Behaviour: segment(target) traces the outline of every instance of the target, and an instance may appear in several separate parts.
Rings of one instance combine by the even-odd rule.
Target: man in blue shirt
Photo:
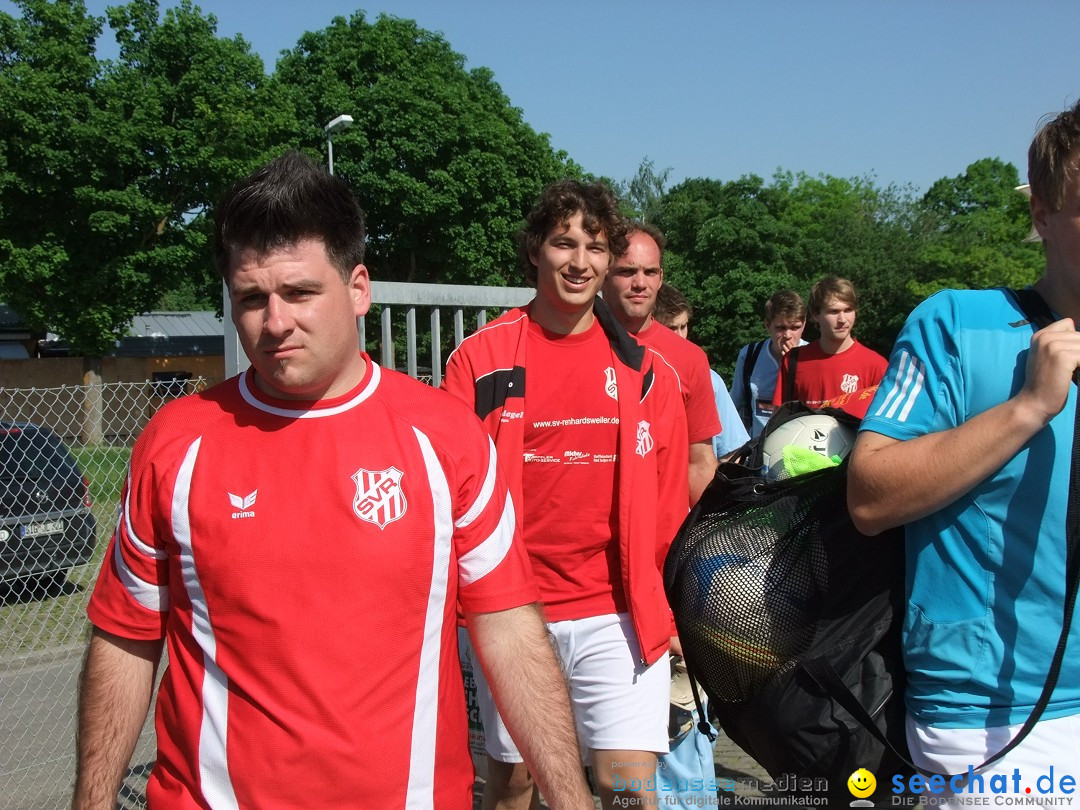
[[[806,344],[802,337],[807,317],[807,307],[800,295],[792,290],[781,290],[771,296],[766,302],[764,310],[764,326],[770,338],[742,346],[738,354],[733,375],[730,397],[751,437],[759,435],[773,412],[773,397],[782,358],[792,348]]]
[[[908,742],[916,765],[944,774],[962,773],[1003,748],[1030,714],[1043,686],[1061,629],[1065,586],[1065,525],[1076,395],[1071,379],[1080,362],[1080,197],[1080,107],[1080,103],[1043,126],[1029,149],[1032,220],[1045,245],[1046,269],[1034,287],[1061,320],[1037,332],[1004,290],[944,291],[923,302],[910,316],[895,345],[887,373],[862,425],[849,468],[849,506],[857,527],[869,535],[906,523],[907,605],[903,637],[907,678]],[[1074,622],[1057,686],[1040,722],[1018,748],[977,774],[1021,774],[1024,786],[1049,773],[1056,785],[1065,774],[1080,775],[1080,622]]]

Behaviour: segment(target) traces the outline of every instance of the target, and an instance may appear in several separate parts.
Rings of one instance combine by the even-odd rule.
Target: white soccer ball
[[[827,458],[845,458],[852,448],[856,437],[856,430],[851,426],[841,423],[833,416],[822,414],[807,414],[789,420],[770,433],[763,441],[761,454],[769,477],[783,477],[783,449],[791,445],[812,451]]]

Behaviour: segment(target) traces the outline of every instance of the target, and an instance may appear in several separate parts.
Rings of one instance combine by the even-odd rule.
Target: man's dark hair
[[[666,239],[662,231],[657,227],[650,223],[635,221],[631,221],[628,225],[628,238],[638,232],[642,233],[653,239],[657,246],[659,252],[660,266],[663,267],[663,259],[666,248]],[[614,254],[620,256],[623,254]]]
[[[231,261],[240,251],[251,250],[262,256],[309,238],[322,241],[330,262],[346,282],[355,266],[363,262],[365,233],[364,215],[353,193],[345,183],[297,151],[289,151],[235,184],[224,194],[215,211],[214,259],[219,272],[227,281]]]
[[[653,312],[654,318],[664,326],[670,326],[674,319],[683,312],[687,313],[688,318],[692,317],[692,306],[681,292],[669,284],[662,284],[658,290]]]
[[[583,183],[579,181],[567,179],[546,186],[537,204],[527,215],[525,224],[518,237],[519,254],[525,274],[526,283],[530,286],[537,286],[537,269],[531,261],[530,254],[538,252],[544,241],[553,230],[563,226],[577,213],[581,212],[584,231],[592,235],[603,233],[612,257],[620,255],[627,249],[627,224],[619,209],[618,202],[609,188],[601,182]]]
[[[1066,185],[1078,169],[1077,163],[1080,158],[1080,100],[1071,108],[1062,112],[1041,127],[1029,147],[1028,160],[1028,175],[1031,193],[1046,205],[1052,213],[1060,210],[1064,202]]]

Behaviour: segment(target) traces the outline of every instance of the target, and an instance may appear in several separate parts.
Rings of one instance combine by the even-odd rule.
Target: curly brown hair
[[[535,287],[537,282],[537,269],[531,259],[554,228],[563,226],[577,213],[581,212],[584,230],[592,235],[604,233],[611,257],[620,255],[627,250],[627,223],[620,211],[617,199],[608,187],[600,182],[585,183],[575,180],[565,179],[546,186],[538,202],[526,218],[525,224],[518,236],[518,250],[527,285]]]

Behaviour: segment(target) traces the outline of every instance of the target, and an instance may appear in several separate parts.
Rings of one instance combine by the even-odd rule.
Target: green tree
[[[217,304],[220,286],[209,268],[207,211],[228,183],[255,167],[294,129],[286,95],[266,76],[261,61],[241,39],[218,39],[214,17],[205,17],[186,0],[159,19],[155,0],[139,0],[107,12],[121,50],[116,61],[98,61],[94,50],[103,22],[87,14],[82,0],[16,0],[23,17],[0,16],[0,99],[4,170],[0,192],[0,295],[37,329],[57,331],[76,351],[92,357],[107,352],[135,314],[151,309],[165,292],[188,287],[192,296]]]
[[[1044,264],[1041,247],[1024,241],[1031,227],[1027,196],[1016,190],[1020,178],[1015,167],[996,158],[986,158],[969,165],[964,174],[951,178],[944,178],[933,184],[921,201],[922,227],[924,239],[918,259],[917,274],[909,286],[917,295],[924,296],[943,288],[983,288],[1003,285],[1019,287],[1029,284],[1039,277]]]
[[[657,221],[669,240],[669,254],[665,261],[666,280],[680,288],[695,306],[693,335],[725,378],[731,373],[739,347],[763,336],[762,304],[775,291],[789,287],[807,296],[813,283],[830,273],[852,279],[860,293],[859,338],[886,354],[913,300],[908,284],[919,244],[913,239],[914,201],[907,189],[878,188],[868,179],[848,180],[780,172],[768,183],[753,175],[725,183],[716,180],[690,179],[672,189],[659,204]]]
[[[545,183],[581,172],[564,154],[553,152],[546,135],[533,132],[484,67],[466,71],[463,60],[441,35],[423,30],[412,21],[383,16],[369,24],[361,11],[347,19],[337,16],[325,30],[303,34],[297,46],[278,61],[277,76],[295,92],[298,119],[304,122],[304,142],[323,145],[323,125],[339,114],[352,114],[355,125],[334,137],[335,173],[341,175],[356,191],[367,214],[369,233],[367,262],[375,279],[500,285],[521,283],[514,252],[513,236]]]
[[[641,162],[634,177],[624,184],[618,184],[617,192],[627,208],[629,215],[643,222],[652,222],[655,218],[673,168],[669,167],[657,172],[653,161],[646,156]]]
[[[776,289],[796,286],[798,281],[789,270],[788,256],[795,235],[781,216],[787,203],[786,192],[765,185],[761,177],[750,175],[725,183],[717,180],[689,179],[669,190],[658,208],[656,222],[668,240],[668,253],[665,259],[665,281],[679,288],[695,308],[691,337],[705,349],[713,366],[728,380],[740,345],[761,336],[761,304]]]
[[[915,203],[911,189],[892,186],[880,188],[868,178],[843,179],[830,176],[812,177],[803,173],[778,173],[774,180],[776,187],[787,194],[789,202],[782,215],[796,236],[789,257],[789,270],[803,285],[797,288],[805,297],[815,282],[830,274],[853,281],[859,296],[859,315],[855,333],[861,342],[887,355],[907,313],[916,302],[908,286],[917,260],[919,243],[913,228],[916,217]],[[811,338],[816,331],[811,325],[806,335]]]

